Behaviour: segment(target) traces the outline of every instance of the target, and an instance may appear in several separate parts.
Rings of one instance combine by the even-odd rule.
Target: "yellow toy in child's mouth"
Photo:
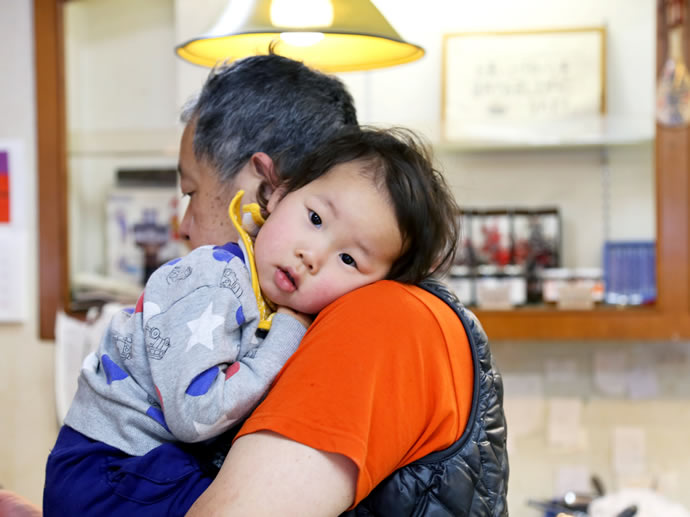
[[[260,317],[258,328],[265,330],[270,329],[275,308],[268,299],[264,298],[261,292],[258,276],[256,269],[252,236],[256,234],[265,221],[261,213],[258,203],[251,203],[241,206],[241,200],[245,191],[239,190],[230,204],[228,211],[230,219],[244,245],[247,252],[246,265],[250,268],[252,288],[256,299]]]

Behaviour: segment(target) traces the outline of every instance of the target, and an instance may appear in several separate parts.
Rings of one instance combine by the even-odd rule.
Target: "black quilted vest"
[[[502,378],[492,359],[487,337],[476,317],[461,305],[457,298],[442,284],[434,281],[427,281],[419,286],[440,298],[452,308],[461,320],[469,340],[473,359],[475,384],[471,411],[467,427],[459,440],[446,450],[435,452],[396,471],[382,482],[354,509],[345,513],[340,517],[411,517],[415,516],[434,517],[468,516],[475,517],[508,517],[507,490],[509,470],[506,442],[506,424],[502,405],[503,397]]]

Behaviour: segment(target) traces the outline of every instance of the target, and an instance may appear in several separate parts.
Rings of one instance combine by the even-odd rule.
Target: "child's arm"
[[[290,308],[283,306],[279,306],[276,311],[277,313],[289,315],[298,321],[307,328],[310,326],[314,319],[313,315],[310,315],[298,312]]]
[[[191,379],[190,382],[175,382],[168,388],[158,386],[167,425],[173,435],[181,441],[196,442],[216,436],[243,419],[258,405],[282,367],[296,349],[306,328],[292,317],[276,313],[269,333],[263,341],[249,353],[233,362],[219,357],[217,364],[206,366],[207,350],[199,350],[198,362],[193,359],[181,366],[181,379]]]
[[[251,352],[228,365],[221,365],[218,374],[218,380],[204,397],[191,398],[187,396],[184,401],[186,415],[195,414],[203,425],[193,422],[194,430],[199,436],[183,436],[189,441],[197,441],[207,439],[217,435],[247,417],[263,398],[285,363],[297,348],[306,328],[297,320],[282,314],[275,314],[270,331],[264,340]]]
[[[172,302],[166,310],[147,319],[144,333],[150,342],[153,337],[170,339],[169,347],[161,360],[150,360],[151,374],[167,427],[179,441],[196,442],[218,435],[249,414],[263,397],[285,362],[296,349],[306,327],[294,318],[283,314],[275,314],[269,334],[262,340],[254,337],[259,317],[246,270],[241,260],[235,257],[226,262],[219,261],[212,248],[194,251],[178,264],[182,270],[192,270],[182,294],[173,287],[158,281],[156,289],[147,284],[146,292]]]

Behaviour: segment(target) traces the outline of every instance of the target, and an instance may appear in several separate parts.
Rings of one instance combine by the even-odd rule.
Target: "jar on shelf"
[[[526,279],[523,267],[514,265],[503,266],[489,265],[482,265],[477,268],[476,293],[477,305],[483,308],[492,309],[509,309],[526,303],[527,294]]]
[[[477,305],[481,308],[491,310],[502,310],[511,309],[512,305],[510,295],[510,285],[500,273],[500,268],[495,265],[481,265],[477,267],[476,290]]]
[[[590,308],[596,303],[603,301],[604,297],[604,290],[602,270],[598,268],[549,268],[541,271],[543,299],[545,303],[557,305],[562,308],[579,308],[586,309]]]
[[[566,284],[572,276],[573,272],[571,269],[565,268],[547,268],[540,271],[542,287],[542,298],[545,303],[556,304],[559,299],[559,292],[561,287]]]
[[[524,268],[519,265],[507,265],[503,267],[503,273],[510,285],[510,295],[512,306],[519,306],[524,305],[527,301],[527,280]]]
[[[605,292],[603,278],[603,272],[601,268],[575,268],[573,276],[573,280],[579,285],[587,286],[591,290],[592,300],[596,303],[603,302]]]

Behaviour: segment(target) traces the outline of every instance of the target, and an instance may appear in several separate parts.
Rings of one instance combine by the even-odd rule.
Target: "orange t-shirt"
[[[265,399],[245,423],[237,437],[261,430],[272,431],[313,448],[346,456],[359,468],[355,504],[367,496],[372,489],[392,472],[430,453],[450,446],[461,436],[470,413],[473,388],[473,365],[468,340],[459,318],[442,300],[419,288],[390,281],[381,281],[350,293],[325,308],[310,327],[297,350],[285,365]]]

